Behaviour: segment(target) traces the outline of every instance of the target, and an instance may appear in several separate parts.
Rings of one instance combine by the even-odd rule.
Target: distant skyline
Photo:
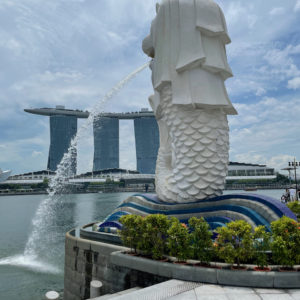
[[[48,117],[33,115],[24,112],[24,108],[54,107],[61,104],[70,109],[90,110],[111,88],[128,74],[149,60],[141,50],[142,39],[149,33],[151,21],[155,15],[155,1],[127,0],[17,0],[0,0],[0,169],[11,169],[14,174],[46,169],[49,147],[49,122]],[[226,84],[230,98],[240,115],[229,117],[230,131],[230,160],[247,163],[265,164],[278,170],[284,167],[295,157],[300,161],[300,31],[299,27],[300,13],[300,0],[267,0],[263,1],[217,0],[224,12],[232,42],[227,48],[228,59],[234,75]],[[150,109],[147,98],[152,92],[150,69],[146,69],[130,82],[119,94],[103,107],[103,111],[112,112],[137,111],[145,107]],[[120,168],[136,169],[133,121],[120,121]],[[78,144],[78,173],[91,171],[93,162],[93,136],[91,127]],[[84,120],[80,120],[78,125],[83,124]]]

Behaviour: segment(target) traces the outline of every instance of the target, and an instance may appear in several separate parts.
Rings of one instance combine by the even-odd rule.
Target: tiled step
[[[103,296],[98,298],[92,299],[95,300],[111,299],[116,300],[138,300],[145,299],[149,300],[156,299],[168,299],[192,290],[198,287],[202,286],[202,284],[193,282],[188,282],[177,280],[169,280],[149,287],[131,291],[127,290],[120,293],[115,294],[111,295],[105,295],[111,298],[101,298],[106,296]]]
[[[134,292],[141,289],[140,287],[135,287],[130,289],[128,289],[117,293],[111,294],[107,294],[99,297],[88,299],[91,300],[98,300],[115,299],[117,297],[130,293]]]

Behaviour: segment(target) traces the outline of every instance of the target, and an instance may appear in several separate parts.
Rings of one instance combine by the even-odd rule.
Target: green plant
[[[208,223],[202,218],[199,219],[195,217],[193,217],[189,219],[189,225],[192,231],[190,235],[191,237],[192,249],[193,253],[193,257],[200,260],[201,263],[208,263],[211,261],[212,255],[212,233],[213,232],[209,231],[210,227]]]
[[[140,243],[142,234],[143,223],[143,219],[141,216],[133,215],[123,215],[119,220],[123,227],[119,232],[120,237],[124,244],[126,246],[130,248],[133,253],[133,251],[136,253]]]
[[[216,243],[217,255],[226,262],[232,264],[236,263],[238,267],[240,267],[240,263],[246,261],[253,256],[253,236],[251,230],[251,226],[246,222],[242,220],[239,220],[228,223],[225,227],[221,227],[217,228],[218,238],[217,236]]]
[[[119,181],[119,187],[125,187],[125,181],[122,177]]]
[[[272,253],[272,258],[275,263],[281,265],[285,267],[293,267],[293,265],[300,263],[300,224],[294,220],[284,216],[278,220],[271,223],[273,241],[271,245]]]
[[[265,230],[265,226],[259,226],[255,228],[253,238],[254,238],[253,242],[254,248],[254,258],[255,262],[259,268],[263,269],[268,266],[268,257],[266,251],[270,250],[270,242],[271,234]]]
[[[164,215],[158,214],[153,215],[149,215],[144,219],[142,227],[142,232],[140,244],[140,249],[146,253],[151,255],[153,259],[161,259],[166,251],[166,241],[167,231],[170,225],[170,220]]]
[[[167,232],[168,234],[168,239],[167,239],[169,251],[170,255],[176,257],[178,261],[185,261],[189,257],[191,252],[190,237],[186,224],[180,223],[178,219],[174,217],[172,218],[171,219],[171,225]]]
[[[298,201],[294,201],[296,202],[289,202],[287,205],[287,206],[297,217],[299,221],[300,218],[300,202]]]
[[[49,178],[45,178],[44,177],[43,182],[44,187],[48,187],[49,183]]]

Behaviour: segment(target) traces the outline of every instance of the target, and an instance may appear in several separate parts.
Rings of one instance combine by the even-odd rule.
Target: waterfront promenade
[[[78,194],[101,193],[120,193],[129,192],[136,193],[145,192],[145,184],[136,184],[125,187],[121,187],[115,184],[103,184],[101,185],[90,185],[86,189],[79,187],[81,186],[75,187],[70,186],[70,190],[69,193]],[[278,201],[283,193],[284,193],[285,189],[290,187],[290,185],[283,184],[261,185],[250,186],[245,184],[234,184],[236,185],[231,185],[225,188],[225,191],[232,191],[234,192],[246,190],[250,187],[249,191],[264,190],[278,190]],[[40,188],[34,189],[30,188],[26,188],[14,189],[16,188],[7,189],[1,188],[0,184],[0,196],[19,195],[34,195],[47,194],[46,188],[42,189]],[[148,188],[148,192],[152,193],[154,192],[154,188],[153,184],[149,184]]]

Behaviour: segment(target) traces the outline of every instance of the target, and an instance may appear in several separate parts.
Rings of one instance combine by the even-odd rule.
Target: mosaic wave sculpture
[[[223,226],[227,223],[234,220],[245,220],[254,228],[259,225],[264,225],[269,232],[270,230],[270,223],[284,216],[297,220],[296,216],[286,206],[276,199],[266,196],[255,194],[235,194],[219,196],[205,200],[183,204],[165,203],[160,201],[155,194],[137,194],[128,198],[109,216],[103,222],[99,224],[97,230],[101,232],[113,232],[123,227],[118,220],[122,215],[131,214],[135,214],[143,216],[150,214],[163,214],[172,217],[177,217],[182,223],[187,223],[189,218],[194,217],[203,217],[209,224],[212,230],[219,226]]]

